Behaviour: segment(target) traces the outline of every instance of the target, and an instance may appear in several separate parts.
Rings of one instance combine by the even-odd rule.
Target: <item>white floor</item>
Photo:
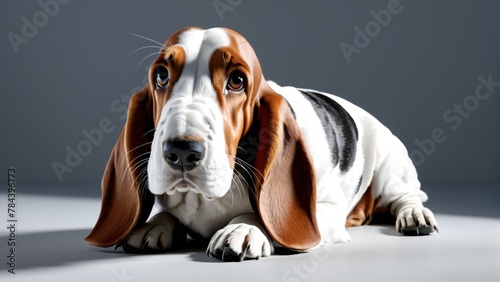
[[[349,229],[352,239],[350,243],[321,248],[311,253],[288,255],[278,255],[256,261],[245,261],[241,263],[225,263],[206,257],[204,247],[196,246],[181,252],[153,255],[129,255],[109,249],[99,249],[86,244],[83,240],[96,220],[100,207],[99,198],[48,196],[18,194],[16,241],[16,274],[9,274],[6,258],[9,253],[7,247],[8,226],[6,212],[1,213],[0,250],[0,281],[106,281],[112,282],[135,281],[362,281],[477,282],[500,281],[500,220],[495,218],[437,214],[440,228],[439,234],[422,237],[403,237],[397,234],[392,226],[367,226]],[[1,194],[0,211],[6,210],[5,194]]]

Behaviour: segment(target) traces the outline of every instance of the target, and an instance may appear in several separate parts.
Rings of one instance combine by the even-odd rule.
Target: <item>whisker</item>
[[[250,185],[247,180],[243,177],[242,176],[243,180],[248,188],[249,189],[244,189],[250,191],[251,191],[253,195],[256,195],[255,190],[255,185]]]
[[[235,176],[234,174],[233,181],[235,177],[238,180],[239,184],[235,181],[234,182],[239,193],[240,197],[240,199],[243,199],[243,196],[246,196],[246,192],[245,191],[249,189],[245,189],[242,179],[247,183],[247,187],[249,188],[247,181],[246,181],[241,173],[235,170]]]
[[[247,187],[251,190],[254,195],[255,193],[254,191],[256,187],[255,178],[257,178],[258,183],[260,184],[262,183],[260,179],[261,178],[255,177],[258,175],[252,170],[245,167],[245,165],[250,166],[252,166],[240,159],[236,157],[235,158],[235,165],[236,165],[242,169],[243,169],[246,174],[250,176],[252,183],[252,184],[248,183],[247,179],[245,178],[243,174],[236,169],[233,171],[240,176],[240,180],[241,183],[243,186],[243,182],[241,182],[242,181],[244,181]],[[243,189],[243,191],[244,191],[249,189]]]
[[[150,130],[143,134],[141,137],[143,137],[152,132],[156,130],[156,128],[154,128]],[[149,142],[147,143],[151,143],[153,142]]]
[[[236,171],[233,175],[233,179],[232,177],[231,181],[234,185],[234,186],[238,192],[238,193],[240,197],[240,201],[242,198],[241,194],[241,190],[239,190],[243,188],[242,186],[241,188],[241,181],[238,176]]]
[[[264,175],[255,167],[248,163],[243,160],[240,159],[239,162],[243,162],[241,164],[244,169],[250,169],[251,171],[253,176],[258,176],[259,181],[264,178]]]
[[[242,173],[237,170],[234,170],[232,181],[234,184],[235,189],[238,191],[239,198],[242,202],[249,198],[248,197],[249,195],[247,191],[250,189],[250,185],[248,183]],[[245,183],[247,184],[245,186],[244,182]]]
[[[131,173],[134,174],[136,170],[140,168],[146,163],[149,161],[149,158],[145,158],[144,160],[141,160],[133,164],[133,166],[131,168]]]
[[[148,185],[147,180],[148,182],[147,166],[145,169],[144,167],[138,176],[139,184],[139,189],[141,189],[141,197],[144,197],[148,189]]]
[[[237,176],[237,180],[238,180],[240,185],[239,186],[236,182],[237,190],[239,194],[240,199],[243,199],[244,190],[245,190],[243,186],[243,184],[240,178],[242,176],[238,177]],[[235,176],[239,174],[239,171],[238,173],[237,171]]]
[[[137,156],[132,160],[129,162],[134,166],[136,166],[136,160],[144,156],[149,155],[151,151],[147,151],[147,152],[141,154]],[[148,158],[150,157],[146,158],[146,159],[150,159]]]
[[[152,141],[148,142],[147,142],[140,144],[142,145],[139,145],[132,149],[127,152],[127,154],[129,154],[135,150],[140,148],[141,147],[152,144]],[[150,150],[149,151],[150,153]]]
[[[133,35],[140,38],[150,41],[159,45],[159,47],[161,47],[167,49],[167,48],[168,47],[163,44],[153,39],[134,33],[130,33]]]
[[[255,172],[258,172],[259,175],[258,176],[260,176],[260,178],[263,178],[264,176],[257,168],[246,161],[236,156],[227,156],[232,157],[235,159],[235,163],[238,160],[243,169],[245,167],[250,169],[254,172],[252,174],[255,176],[257,176],[257,175]],[[241,149],[244,151],[245,151],[242,147]]]
[[[140,185],[143,184],[144,180],[148,178],[147,175],[147,166],[143,166],[145,167],[142,167],[140,172],[137,176],[137,179],[136,179]],[[142,162],[146,162],[148,161],[147,159]]]
[[[149,45],[147,46],[140,47],[128,54],[130,55],[127,56],[130,56],[135,53],[141,50],[151,48],[160,48],[162,47]],[[160,50],[161,52],[161,49]]]
[[[231,197],[230,196],[231,199],[231,207],[234,207],[234,195],[232,189],[229,190]]]
[[[141,61],[137,66],[135,70],[136,71],[145,60],[152,56],[161,54],[163,52],[161,51],[157,52],[155,52],[151,54],[150,54],[143,59]]]
[[[147,166],[143,168],[142,168],[141,172],[136,176],[138,177],[133,178],[133,181],[138,183],[139,187],[137,188],[141,189],[141,194],[143,188],[141,188],[141,184],[142,180],[140,180],[141,177],[145,177],[143,175],[144,171],[146,176],[145,178],[147,179]],[[145,158],[145,159],[138,162],[134,164],[133,165],[131,169],[131,174],[133,175],[135,171],[143,165],[143,164],[148,162],[149,160],[149,158]],[[123,185],[125,177],[127,174],[128,173],[123,173],[120,183],[120,185]],[[122,158],[122,161],[125,162],[126,160],[126,158]]]

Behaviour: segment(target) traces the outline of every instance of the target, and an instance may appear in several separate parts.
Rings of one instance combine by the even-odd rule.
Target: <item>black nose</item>
[[[194,169],[200,162],[203,158],[205,154],[205,147],[203,142],[197,141],[179,139],[163,142],[163,154],[164,158],[170,167],[177,170],[188,171]]]

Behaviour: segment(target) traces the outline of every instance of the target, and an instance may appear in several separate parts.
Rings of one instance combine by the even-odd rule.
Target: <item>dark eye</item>
[[[245,87],[246,81],[245,77],[243,73],[239,71],[234,71],[229,77],[228,82],[226,88],[228,91],[233,92],[239,93],[243,91]]]
[[[165,67],[158,67],[156,71],[156,85],[157,89],[165,88],[168,84],[169,80],[169,73],[167,68]]]

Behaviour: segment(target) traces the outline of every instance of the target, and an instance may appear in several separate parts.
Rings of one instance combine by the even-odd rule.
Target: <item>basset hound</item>
[[[265,80],[257,57],[247,40],[233,30],[222,28],[203,29],[186,28],[177,32],[166,41],[149,71],[149,82],[142,90],[131,97],[125,126],[112,152],[102,180],[102,207],[97,223],[86,239],[90,244],[102,247],[120,246],[127,252],[155,252],[171,249],[186,240],[187,234],[207,239],[207,254],[222,260],[258,259],[272,254],[276,246],[295,251],[307,251],[322,245],[351,240],[346,227],[368,224],[374,213],[388,211],[394,216],[397,231],[405,235],[429,234],[438,229],[434,214],[422,205],[428,197],[421,189],[416,170],[402,142],[374,117],[359,107],[337,96],[313,90],[281,86]]]

